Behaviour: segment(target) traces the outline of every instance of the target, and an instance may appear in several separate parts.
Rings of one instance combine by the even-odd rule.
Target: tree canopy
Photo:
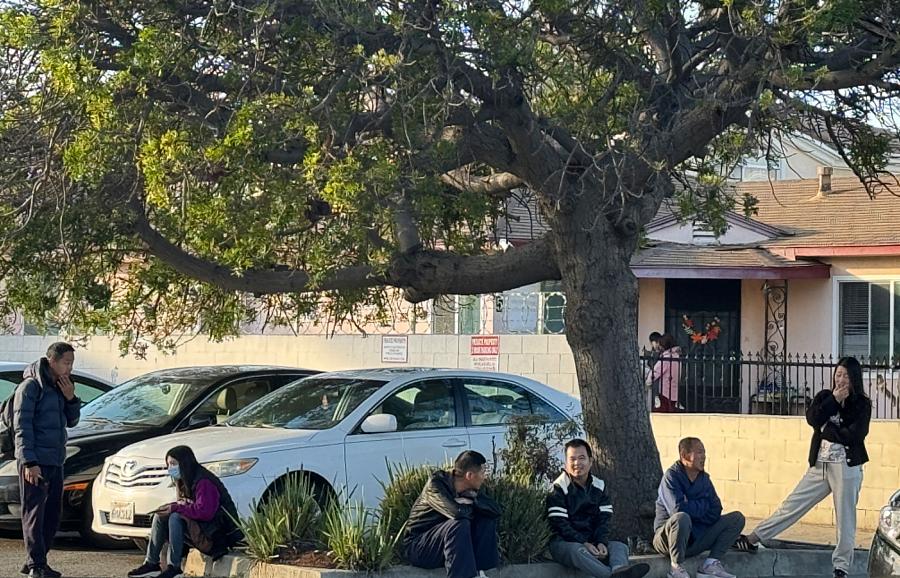
[[[385,305],[398,292],[414,303],[445,294],[490,293],[558,278],[566,295],[566,337],[574,356],[587,433],[596,446],[598,467],[620,497],[617,519],[622,532],[634,533],[655,496],[660,470],[638,367],[637,284],[629,266],[646,225],[669,196],[683,218],[698,218],[720,232],[730,208],[753,212],[753,199],[730,195],[724,178],[741,157],[762,150],[773,160],[779,131],[816,132],[838,151],[873,195],[897,180],[883,170],[897,127],[900,4],[891,0],[413,0],[0,0],[0,199],[0,317],[18,310],[31,319],[55,319],[74,332],[106,331],[122,336],[125,348],[146,340],[164,346],[185,330],[222,338],[258,314],[277,324],[318,308],[338,317]],[[550,229],[540,240],[499,251],[491,228],[511,190],[531,190]]]
[[[0,13],[0,43],[5,54],[0,92],[0,308],[43,320],[48,314],[72,327],[154,338],[160,343],[181,330],[198,328],[218,337],[235,331],[240,322],[261,312],[275,323],[324,303],[340,314],[386,298],[385,287],[398,287],[414,302],[447,293],[485,293],[561,276],[549,240],[503,253],[495,251],[490,227],[509,191],[524,186],[539,192],[542,210],[554,212],[580,194],[599,199],[599,215],[625,235],[635,236],[679,179],[679,205],[686,216],[698,213],[720,228],[722,211],[745,202],[723,193],[721,176],[740,156],[767,146],[773,129],[816,127],[830,137],[875,193],[891,132],[871,130],[866,121],[893,122],[898,84],[898,6],[889,1],[647,1],[415,2],[334,0],[93,1],[6,1]]]

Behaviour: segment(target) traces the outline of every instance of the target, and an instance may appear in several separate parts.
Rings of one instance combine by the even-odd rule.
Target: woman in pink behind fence
[[[658,359],[651,370],[647,375],[646,384],[654,389],[656,399],[650,411],[671,413],[679,411],[678,400],[678,391],[681,373],[681,364],[680,360],[681,350],[675,343],[675,338],[671,334],[667,333],[662,335],[659,341],[661,352]]]

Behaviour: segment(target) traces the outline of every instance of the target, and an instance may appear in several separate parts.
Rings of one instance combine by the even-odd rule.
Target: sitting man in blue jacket
[[[737,578],[723,567],[720,559],[739,537],[746,521],[742,513],[734,512],[722,515],[722,505],[709,476],[704,470],[706,456],[704,447],[700,439],[688,436],[679,442],[679,460],[666,471],[659,486],[654,527],[654,546],[657,551],[670,558],[671,566],[668,578],[691,578],[682,565],[686,558],[695,556],[709,549],[709,554],[698,570],[697,578]]]

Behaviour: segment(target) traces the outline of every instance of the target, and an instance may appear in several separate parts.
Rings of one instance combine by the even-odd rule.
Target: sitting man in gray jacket
[[[16,388],[13,410],[14,417],[15,451],[20,483],[23,534],[27,557],[23,572],[34,578],[59,578],[61,574],[47,566],[47,555],[58,527],[61,511],[67,436],[66,427],[74,427],[79,422],[81,401],[75,396],[75,387],[70,377],[74,361],[74,349],[69,343],[57,342],[49,347],[46,355],[24,371],[24,381]]]

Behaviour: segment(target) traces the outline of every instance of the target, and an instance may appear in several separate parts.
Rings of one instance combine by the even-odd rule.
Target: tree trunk
[[[631,536],[649,537],[658,485],[662,474],[659,455],[651,427],[637,340],[638,285],[629,265],[638,240],[615,231],[604,218],[592,219],[589,211],[578,211],[568,218],[557,215],[559,225],[554,234],[558,262],[567,299],[566,316],[566,335],[574,357],[582,404],[586,432],[595,451],[595,471],[606,483],[614,505],[613,536],[622,539]]]

